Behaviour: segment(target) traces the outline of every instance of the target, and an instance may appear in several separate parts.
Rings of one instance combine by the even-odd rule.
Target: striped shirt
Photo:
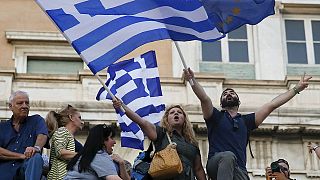
[[[51,147],[50,154],[50,158],[51,168],[48,175],[48,180],[62,180],[64,176],[65,176],[67,172],[66,168],[68,161],[61,158],[61,150],[64,150],[63,149],[75,152],[75,143],[73,135],[64,127],[60,127],[57,131],[55,131],[52,137]]]

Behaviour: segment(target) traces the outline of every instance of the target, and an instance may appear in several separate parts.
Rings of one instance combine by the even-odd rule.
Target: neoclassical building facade
[[[178,43],[188,66],[196,72],[196,78],[204,88],[213,101],[215,107],[220,107],[219,99],[222,91],[227,87],[234,88],[239,95],[241,103],[240,112],[245,113],[254,112],[258,108],[278,95],[294,87],[304,73],[313,77],[308,88],[296,96],[286,104],[272,112],[260,127],[251,134],[250,141],[254,157],[253,159],[247,150],[247,166],[251,179],[265,179],[264,172],[265,167],[280,157],[289,160],[292,177],[300,180],[311,179],[320,179],[320,162],[314,154],[310,154],[307,148],[309,142],[320,143],[320,0],[278,0],[275,5],[276,14],[267,18],[257,25],[253,26],[244,26],[228,35],[221,40],[213,43],[202,43],[197,41]],[[11,112],[8,107],[8,99],[12,91],[21,90],[29,92],[31,103],[31,114],[37,113],[45,117],[49,110],[55,110],[70,103],[79,109],[86,126],[77,136],[84,143],[89,128],[99,123],[116,124],[116,115],[110,101],[96,102],[95,97],[101,85],[61,34],[33,0],[1,0],[0,13],[0,120],[5,121],[11,117]],[[201,113],[200,102],[193,93],[190,85],[182,79],[183,67],[174,43],[167,40],[152,43],[142,46],[122,59],[132,58],[149,50],[156,51],[164,100],[166,105],[181,104],[187,110],[197,136],[202,156],[203,165],[206,165],[208,146],[206,127]],[[118,139],[115,152],[132,163],[139,151],[121,147]],[[99,75],[105,79],[105,71],[100,71]]]

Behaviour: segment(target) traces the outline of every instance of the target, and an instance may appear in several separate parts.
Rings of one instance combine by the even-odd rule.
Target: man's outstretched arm
[[[255,122],[256,126],[259,126],[266,118],[272,111],[289,101],[291,99],[298,93],[302,91],[306,88],[308,87],[309,80],[313,77],[310,76],[305,78],[305,74],[304,74],[298,84],[293,88],[282,94],[281,94],[275,98],[270,102],[265,104],[261,107],[259,108],[257,112],[255,112]]]
[[[203,88],[196,80],[194,77],[194,73],[190,68],[186,69],[188,70],[184,69],[184,76],[187,81],[188,81],[191,79],[193,80],[194,84],[195,85],[191,86],[193,90],[193,91],[200,101],[201,102],[201,106],[203,114],[203,116],[205,119],[209,119],[211,116],[213,112],[213,106],[212,102],[210,98],[206,93]]]

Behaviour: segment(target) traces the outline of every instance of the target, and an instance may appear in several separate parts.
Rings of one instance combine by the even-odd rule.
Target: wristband
[[[314,151],[319,147],[319,146],[317,145],[312,148]]]
[[[300,94],[297,88],[295,87],[293,87],[293,90],[295,94]]]
[[[41,148],[38,146],[34,146],[34,148],[35,148],[37,153],[40,153],[41,152]]]

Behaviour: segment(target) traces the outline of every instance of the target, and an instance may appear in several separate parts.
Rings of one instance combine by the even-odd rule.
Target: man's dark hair
[[[220,104],[222,108],[224,108],[222,100],[224,92],[227,91],[233,91],[234,92],[238,99],[237,105],[236,103],[235,105],[239,106],[240,104],[240,100],[238,95],[235,91],[235,90],[231,88],[227,88],[221,93],[220,100]]]
[[[284,163],[288,166],[288,170],[290,168],[288,162],[284,159],[278,159],[277,162],[280,163]]]
[[[230,88],[227,88],[224,90],[223,91],[221,94],[220,98],[220,102],[221,102],[224,92],[230,90],[234,92],[238,98],[239,100],[239,97],[237,93],[236,93],[234,89]]]

